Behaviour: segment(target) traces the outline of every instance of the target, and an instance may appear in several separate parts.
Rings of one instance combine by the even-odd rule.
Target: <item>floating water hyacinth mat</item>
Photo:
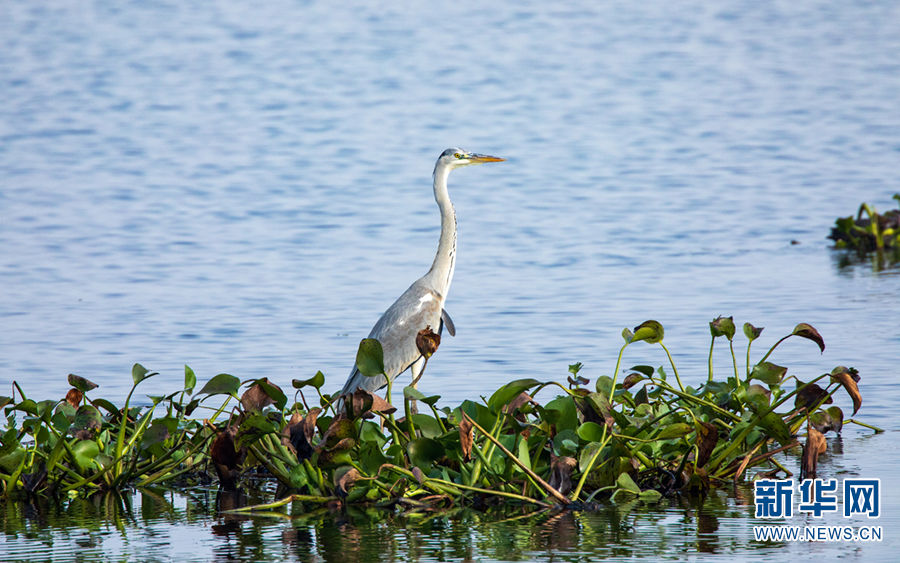
[[[806,338],[824,352],[825,342],[813,326],[803,323],[773,344],[757,362],[751,364],[751,346],[764,330],[745,323],[746,353],[741,367],[733,345],[737,328],[729,316],[710,321],[709,371],[700,387],[686,386],[663,341],[663,326],[652,320],[624,332],[612,377],[600,375],[592,385],[578,364],[571,365],[565,382],[524,379],[508,382],[487,398],[467,400],[455,408],[437,406],[439,399],[407,386],[394,403],[390,384],[385,398],[360,390],[344,396],[323,394],[325,376],[320,372],[306,380],[293,380],[293,401],[268,378],[241,381],[228,373],[214,376],[197,392],[195,372],[185,366],[183,389],[134,405],[134,392],[143,382],[157,375],[136,363],[132,370],[133,386],[122,406],[96,396],[98,385],[80,376],[68,375],[71,388],[64,399],[32,400],[15,381],[11,397],[0,397],[6,418],[0,433],[0,491],[4,497],[85,495],[130,487],[183,486],[215,477],[225,491],[256,485],[258,476],[278,483],[275,502],[242,510],[270,509],[295,501],[314,503],[366,503],[409,510],[430,510],[447,505],[510,502],[543,506],[592,506],[595,502],[656,501],[665,496],[702,493],[712,487],[744,479],[750,474],[814,476],[818,459],[827,444],[822,436],[852,422],[879,432],[878,428],[848,418],[832,399],[839,390],[849,396],[854,417],[862,404],[857,370],[841,366],[816,377],[800,376],[769,360],[786,338]],[[375,377],[384,373],[381,344],[369,338],[361,342],[356,363],[364,374]],[[620,371],[625,351],[638,344],[666,361],[661,366],[639,365]],[[724,379],[714,379],[712,358],[716,342],[727,342],[733,368]],[[419,340],[424,353],[433,354],[440,342],[426,333]],[[549,401],[534,398],[550,393],[556,393]]]

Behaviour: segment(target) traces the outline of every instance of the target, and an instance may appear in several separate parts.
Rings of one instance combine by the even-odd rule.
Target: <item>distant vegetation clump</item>
[[[625,330],[612,377],[600,375],[591,386],[580,364],[572,364],[565,382],[522,379],[509,382],[487,398],[463,401],[457,408],[438,407],[439,398],[406,386],[398,404],[393,404],[390,385],[385,398],[360,390],[342,397],[322,393],[326,377],[320,372],[308,380],[293,380],[293,401],[267,377],[242,382],[228,373],[214,376],[196,393],[196,374],[186,365],[183,388],[166,395],[149,395],[150,405],[132,406],[133,393],[140,384],[157,374],[136,363],[132,370],[133,387],[122,406],[94,396],[97,385],[82,377],[69,375],[70,390],[64,399],[33,400],[14,382],[12,397],[0,397],[7,418],[0,432],[0,493],[7,499],[31,495],[66,497],[134,487],[197,485],[216,479],[223,490],[258,485],[258,478],[277,482],[276,503],[246,509],[272,508],[292,501],[335,504],[366,503],[409,510],[431,510],[445,505],[511,502],[547,506],[593,506],[597,502],[653,502],[673,494],[701,494],[713,487],[746,479],[749,473],[815,476],[818,458],[827,446],[823,435],[851,422],[878,429],[850,419],[833,403],[833,395],[843,388],[852,402],[854,416],[862,404],[856,369],[839,366],[819,376],[800,375],[768,360],[781,342],[794,336],[812,341],[823,351],[826,344],[815,328],[803,322],[773,344],[759,360],[751,363],[751,345],[764,330],[745,323],[742,331],[748,341],[742,367],[734,351],[735,324],[729,316],[710,321],[709,369],[702,386],[686,386],[663,341],[663,327],[653,320]],[[620,371],[625,350],[641,342],[657,347],[665,354],[665,366],[638,365]],[[366,339],[360,345],[356,363],[363,374],[374,378],[385,372],[379,341]],[[727,342],[733,368],[724,379],[713,378],[713,352],[716,342]],[[556,390],[556,396],[543,402],[534,398],[545,389]],[[422,353],[433,353],[436,343]]]
[[[856,251],[860,256],[875,252],[879,260],[878,263],[883,265],[886,260],[892,263],[900,262],[900,209],[894,209],[881,214],[872,206],[866,203],[862,203],[855,216],[837,218],[828,238],[835,241],[836,248]],[[896,194],[892,197],[900,203],[900,194]]]

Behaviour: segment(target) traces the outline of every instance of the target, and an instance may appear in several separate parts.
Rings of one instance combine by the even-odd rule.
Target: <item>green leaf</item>
[[[750,379],[757,379],[769,385],[774,385],[779,383],[785,375],[787,371],[786,367],[779,366],[773,363],[766,361],[758,364],[753,367],[750,375]]]
[[[93,405],[82,405],[76,410],[74,418],[71,428],[75,431],[90,430],[100,430],[102,423],[102,417],[99,411]]]
[[[500,412],[501,409],[508,404],[521,393],[541,384],[541,382],[530,378],[511,381],[495,391],[488,401],[488,407],[495,412]]]
[[[245,431],[252,429],[258,430],[262,433],[272,433],[276,432],[280,429],[277,424],[266,416],[258,411],[255,411],[245,416],[246,417],[241,424],[241,429]],[[341,438],[349,436],[341,436]],[[334,440],[335,444],[338,440]],[[350,426],[352,427],[352,422]]]
[[[618,488],[632,493],[636,495],[640,495],[641,491],[637,484],[633,480],[628,473],[621,473],[617,479],[616,483]]]
[[[826,411],[834,425],[835,432],[840,433],[842,429],[844,417],[842,410],[837,406],[833,406],[826,409]]]
[[[579,471],[584,472],[593,457],[602,446],[602,444],[597,442],[591,442],[581,449],[579,456]],[[595,468],[600,463],[602,463],[602,460],[598,460],[595,464]]]
[[[662,494],[658,491],[653,489],[650,489],[639,492],[638,499],[646,503],[656,503],[662,498]]]
[[[216,395],[217,394],[226,394],[235,395],[240,387],[240,380],[236,377],[229,374],[222,373],[215,376],[206,383],[199,393],[200,394]]]
[[[0,436],[0,453],[0,457],[6,455],[15,449],[20,443],[17,429],[13,428],[10,428]]]
[[[774,412],[770,412],[761,419],[758,425],[767,431],[768,436],[776,439],[782,445],[786,445],[793,439],[789,429],[782,419],[780,415]]]
[[[361,340],[358,350],[356,360],[357,367],[362,374],[367,377],[374,377],[385,374],[383,349],[381,344],[377,339],[367,338]]]
[[[824,352],[825,348],[825,344],[823,339],[816,329],[807,323],[800,323],[793,329],[792,335],[799,336],[813,341],[820,347],[820,352]]]
[[[574,375],[577,375],[580,370],[582,369],[583,365],[580,361],[576,363],[568,366],[568,371]]]
[[[135,386],[144,380],[157,374],[154,372],[152,373],[139,363],[135,363],[132,368],[132,376]]]
[[[0,454],[0,469],[10,474],[14,473],[23,461],[27,453],[25,448],[19,447],[11,450],[5,454]]]
[[[648,320],[635,327],[633,341],[645,341],[649,343],[657,343],[662,341],[664,336],[664,331],[663,327],[658,321],[652,320]]]
[[[558,431],[569,430],[573,431],[577,428],[578,424],[577,408],[574,402],[569,396],[564,397],[558,397],[552,400],[539,410],[542,414],[542,419],[551,424],[555,424]],[[483,428],[487,426],[482,424]]]
[[[631,367],[629,371],[633,371],[638,372],[649,378],[653,375],[654,371],[655,371],[653,367],[648,365],[637,365],[632,367]]]
[[[171,436],[175,431],[177,427],[177,419],[170,417],[166,417],[153,420],[145,431],[142,436],[142,446],[146,448],[154,444],[163,442]]]
[[[97,442],[93,440],[82,440],[75,443],[71,448],[73,454],[75,459],[74,460],[78,466],[81,472],[85,472],[91,467],[93,460],[97,457],[100,452]]]
[[[436,419],[433,416],[425,414],[412,414],[411,417],[413,423],[417,431],[420,432],[423,437],[436,438],[440,436],[444,433]]]
[[[532,470],[530,452],[528,446],[528,441],[523,436],[518,442],[517,453],[517,457],[528,470]]]
[[[603,427],[595,422],[588,421],[580,425],[576,431],[579,438],[587,442],[600,442],[604,436]]]
[[[602,375],[597,378],[595,384],[595,388],[597,392],[608,397],[612,395],[612,388],[613,382],[611,377]]]
[[[74,420],[75,414],[75,408],[65,401],[57,406],[56,410],[51,420],[54,427],[58,432],[63,433],[67,432],[68,428]]]
[[[185,416],[190,416],[195,409],[199,406],[200,400],[199,398],[193,398],[188,404],[185,408]]]
[[[407,447],[407,451],[411,462],[427,473],[427,470],[435,460],[441,458],[444,454],[444,449],[442,445],[434,439],[428,438],[419,438],[410,441]]]
[[[34,400],[30,399],[26,399],[15,405],[14,409],[21,411],[33,416],[37,416],[38,412],[38,408],[37,404]]]
[[[41,419],[45,422],[50,422],[53,412],[54,407],[58,404],[58,401],[50,400],[44,400],[37,403],[38,413]]]
[[[578,437],[574,430],[566,429],[556,434],[552,441],[556,455],[561,455],[574,456],[578,449]]]
[[[411,400],[421,400],[425,398],[424,394],[419,391],[415,388],[411,386],[407,386],[403,388],[403,392],[404,398]]]
[[[188,365],[184,365],[184,390],[191,394],[196,385],[196,376],[193,370]]]
[[[300,389],[307,386],[312,386],[317,389],[321,388],[324,384],[325,380],[324,372],[318,371],[314,376],[306,380],[302,380],[292,379],[292,386],[297,389]]]
[[[627,343],[625,344],[629,344],[633,341],[634,337],[634,334],[630,329],[626,328],[624,328],[621,333],[623,340]]]
[[[119,412],[120,409],[107,399],[100,398],[92,400],[92,403],[94,406],[102,408],[111,414]]]
[[[83,377],[73,374],[68,374],[68,383],[73,387],[84,393],[98,387],[98,385],[90,381]]]
[[[646,405],[648,404],[649,400],[647,389],[647,387],[645,384],[634,396],[634,401],[637,406]]]
[[[735,393],[735,395],[750,405],[751,409],[755,412],[762,412],[770,406],[770,395],[763,386],[756,384],[751,384],[745,388],[741,386]]]
[[[726,317],[720,316],[709,323],[710,331],[713,337],[725,336],[730,342],[733,338],[735,333],[735,325],[733,321],[733,317]]]
[[[764,327],[760,327],[758,328],[749,323],[744,323],[743,327],[743,331],[748,340],[751,342],[758,338],[764,329]]]
[[[304,465],[302,464],[296,464],[291,470],[289,476],[290,486],[295,489],[300,489],[309,483],[309,477]]]
[[[672,423],[662,427],[659,433],[653,437],[657,440],[665,440],[679,438],[688,434],[694,430],[693,424],[683,423]]]

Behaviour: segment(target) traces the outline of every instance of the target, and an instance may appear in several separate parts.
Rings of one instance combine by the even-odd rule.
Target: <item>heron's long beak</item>
[[[499,162],[505,161],[506,159],[498,157],[487,155],[471,153],[465,157],[469,160],[476,163]]]

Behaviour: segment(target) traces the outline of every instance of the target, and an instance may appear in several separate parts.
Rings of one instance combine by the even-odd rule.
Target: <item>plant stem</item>
[[[783,337],[776,342],[759,361],[758,363],[761,363],[767,360],[767,359],[772,353],[778,345],[779,345],[784,341],[792,336],[792,333]]]
[[[616,363],[614,371],[612,385],[610,391],[610,395],[608,398],[612,403],[612,396],[615,390],[616,383],[619,373],[620,366],[623,355],[626,347],[630,344],[626,342],[621,348],[618,354]]]
[[[735,354],[733,341],[729,340],[730,351],[733,363],[734,372],[737,385],[741,383],[738,371],[738,366]]]
[[[476,428],[490,440],[527,474],[538,483],[552,496],[564,505],[569,505],[571,501],[530,469],[495,438],[489,434],[472,419],[467,414],[463,413],[463,416]]]
[[[271,503],[248,506],[229,510],[223,512],[233,513],[238,512],[248,512],[271,509],[280,507],[295,501],[322,503],[326,503],[338,499],[334,496],[320,496],[300,494],[293,494]]]
[[[684,386],[683,386],[677,369],[675,365],[672,357],[668,349],[661,340],[659,343],[666,353],[669,360],[678,384],[682,392],[686,391],[685,390]]]
[[[611,433],[609,436],[605,436],[599,448],[591,458],[580,478],[575,489],[570,496],[572,501],[577,501],[586,482],[586,480],[598,458],[606,445],[612,437]],[[604,436],[606,433],[607,427],[605,425],[603,430]]]
[[[845,421],[845,423],[853,423],[864,427],[873,430],[876,434],[885,432],[883,429],[851,418]]]

